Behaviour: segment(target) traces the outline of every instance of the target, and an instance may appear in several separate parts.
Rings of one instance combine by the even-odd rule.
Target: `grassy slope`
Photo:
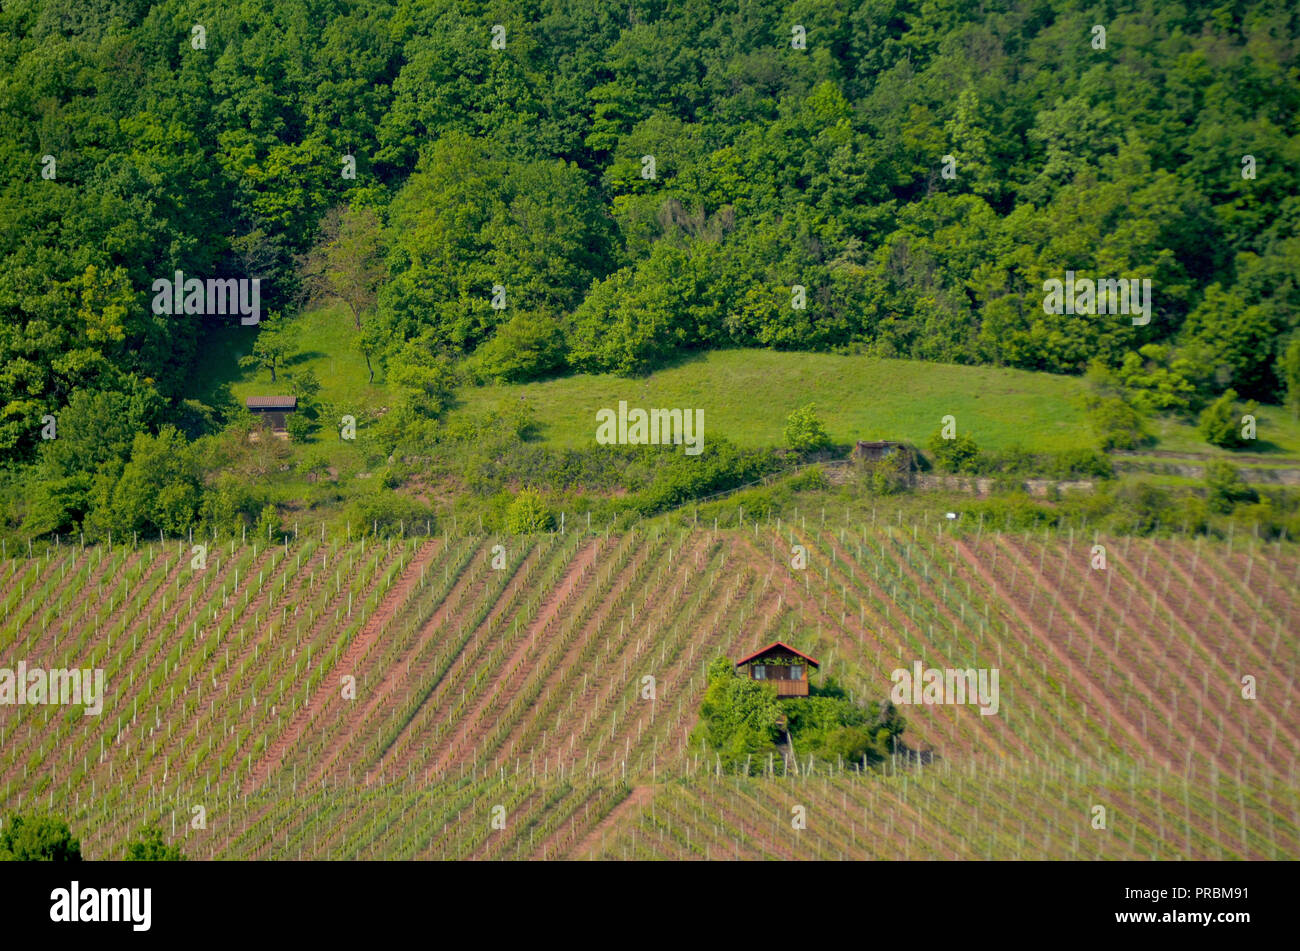
[[[1081,385],[1077,379],[1007,369],[942,365],[856,356],[729,349],[700,355],[641,379],[581,374],[534,384],[469,388],[462,392],[465,410],[478,411],[523,397],[534,405],[544,438],[556,446],[575,447],[594,444],[595,412],[625,399],[631,407],[703,408],[706,440],[710,434],[722,435],[743,446],[782,445],[785,416],[803,404],[813,401],[833,440],[845,444],[857,439],[901,439],[924,446],[947,413],[956,416],[958,432],[971,435],[980,445],[998,449],[1018,443],[1031,450],[1055,450],[1095,444],[1080,407]]]
[[[983,448],[1005,448],[1017,444],[1036,452],[1096,445],[1082,410],[1083,384],[1077,378],[1001,368],[958,366],[856,356],[752,350],[726,350],[697,355],[643,378],[580,374],[538,383],[461,388],[458,412],[479,412],[523,398],[534,406],[543,440],[556,447],[575,448],[594,445],[595,411],[626,399],[630,407],[703,408],[706,437],[722,435],[743,446],[781,445],[785,418],[796,407],[813,401],[833,440],[845,444],[857,439],[902,439],[923,446],[947,413],[956,416],[959,432],[971,435]],[[219,386],[228,383],[236,399],[289,391],[284,376],[310,368],[322,382],[321,398],[361,418],[367,410],[392,405],[381,367],[376,367],[376,382],[369,385],[363,358],[355,347],[355,331],[341,306],[306,311],[296,323],[299,350],[272,385],[266,370],[239,368],[238,358],[251,350],[253,329],[230,325],[212,332],[207,342],[207,359],[194,378],[199,399],[211,399]],[[1248,452],[1300,456],[1300,422],[1277,407],[1263,407],[1258,414],[1259,441]],[[1167,417],[1151,424],[1161,450],[1232,455],[1204,444],[1191,424]]]

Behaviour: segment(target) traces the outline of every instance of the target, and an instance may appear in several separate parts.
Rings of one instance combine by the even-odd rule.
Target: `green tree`
[[[830,446],[830,439],[820,418],[815,414],[815,403],[808,403],[789,414],[786,421],[784,436],[787,446],[797,452],[804,453],[825,449]]]
[[[334,296],[343,302],[352,318],[357,331],[361,331],[363,315],[374,305],[384,272],[383,260],[384,252],[382,224],[373,208],[348,206],[332,208],[323,216],[320,226],[321,236],[317,245],[307,257],[304,267],[308,285],[317,296]]]
[[[82,861],[80,842],[72,834],[66,822],[51,816],[42,815],[31,817],[14,814],[0,828],[0,861]]]
[[[1224,448],[1239,448],[1243,443],[1240,434],[1240,421],[1241,415],[1235,403],[1237,395],[1235,390],[1229,389],[1202,411],[1198,420],[1198,432],[1210,444]]]
[[[742,765],[750,757],[764,757],[775,751],[780,732],[777,724],[781,711],[780,702],[771,688],[745,677],[738,676],[730,660],[725,657],[718,657],[709,663],[706,674],[706,688],[700,711],[700,720],[692,737],[692,743],[702,743],[721,758],[724,769],[733,770]]]
[[[272,384],[277,381],[276,368],[283,363],[292,348],[292,344],[284,327],[282,328],[278,313],[272,312],[259,323],[258,331],[251,354],[241,357],[238,364],[242,367],[268,368]]]
[[[162,831],[155,826],[149,826],[141,830],[138,838],[127,844],[124,859],[128,861],[185,861],[186,857],[178,845],[169,845],[165,842]]]
[[[500,382],[521,382],[540,377],[558,370],[565,364],[565,337],[559,322],[549,315],[520,313],[499,328],[495,336],[477,350],[480,372],[484,378]]]

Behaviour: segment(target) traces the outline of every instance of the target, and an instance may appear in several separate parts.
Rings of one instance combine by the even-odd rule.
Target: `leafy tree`
[[[283,363],[292,348],[292,343],[277,314],[272,313],[260,322],[252,353],[239,359],[239,366],[265,368],[269,370],[272,383],[276,382],[276,367]]]
[[[0,828],[0,861],[82,861],[80,842],[72,834],[66,822],[51,816],[40,815],[31,817],[14,814]]]
[[[362,330],[362,317],[375,303],[380,283],[384,273],[383,259],[384,253],[382,224],[373,208],[349,206],[332,208],[320,221],[321,236],[317,245],[305,260],[304,267],[308,285],[317,296],[333,296],[342,301],[353,319],[356,331]]]
[[[1150,437],[1140,413],[1120,397],[1104,397],[1091,400],[1088,406],[1088,415],[1091,426],[1101,448],[1132,450],[1144,444]]]
[[[164,840],[162,831],[157,826],[148,826],[141,831],[138,838],[127,844],[124,859],[128,861],[184,861],[186,857],[178,845],[168,845]]]
[[[263,506],[258,516],[254,531],[256,538],[264,536],[269,540],[274,540],[275,534],[281,530],[281,521],[277,507],[273,504],[268,503]]]
[[[785,441],[788,447],[797,452],[805,453],[827,448],[830,444],[830,439],[820,418],[815,414],[815,403],[809,403],[788,414],[784,432]]]
[[[710,663],[706,673],[707,684],[700,712],[700,721],[692,737],[692,743],[701,743],[719,755],[725,768],[733,770],[744,763],[748,757],[764,757],[775,751],[780,734],[777,724],[781,709],[774,691],[748,678],[737,675],[731,662],[725,657],[717,657]]]
[[[399,414],[406,419],[435,419],[441,416],[450,403],[459,378],[449,358],[432,353],[426,340],[409,340],[390,355],[387,364],[388,381],[397,388],[400,395]]]

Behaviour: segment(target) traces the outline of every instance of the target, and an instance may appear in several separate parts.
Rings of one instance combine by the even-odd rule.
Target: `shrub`
[[[878,460],[864,461],[859,469],[862,488],[873,496],[887,496],[899,493],[907,487],[907,476],[900,463],[891,458]]]
[[[479,374],[484,378],[500,382],[519,382],[538,378],[559,370],[565,365],[566,349],[564,333],[559,323],[552,316],[520,313],[498,328],[496,335],[480,347],[476,355]]]
[[[1205,477],[1209,491],[1208,504],[1211,511],[1220,514],[1230,514],[1239,502],[1255,502],[1258,498],[1257,494],[1243,481],[1237,468],[1225,462],[1215,460],[1206,464]]]
[[[184,861],[186,857],[178,846],[166,844],[161,831],[157,827],[151,826],[142,830],[138,839],[127,843],[124,859],[128,861]]]
[[[830,487],[830,482],[820,465],[814,465],[790,478],[786,484],[791,491],[807,491],[825,489]]]
[[[11,816],[0,830],[0,861],[82,861],[80,842],[73,837],[66,822],[51,816],[26,817],[16,814]]]
[[[507,530],[513,534],[535,534],[550,531],[554,524],[552,515],[538,492],[528,487],[519,493],[509,507],[506,514]]]
[[[946,440],[939,429],[930,439],[928,447],[940,471],[952,473],[976,473],[979,467],[980,451],[974,440],[970,436],[962,435]]]
[[[1116,449],[1133,450],[1149,442],[1151,437],[1147,431],[1140,413],[1121,398],[1112,396],[1091,399],[1088,406],[1089,420],[1101,449]]]
[[[398,494],[390,490],[375,490],[364,493],[353,500],[346,510],[347,521],[362,533],[392,536],[411,532],[416,524],[423,531],[430,517],[430,509],[414,498]]]
[[[700,719],[691,741],[703,744],[719,756],[725,769],[732,770],[743,767],[749,757],[763,757],[776,751],[776,743],[780,735],[776,724],[781,708],[773,690],[745,677],[737,676],[730,659],[718,656],[709,665],[706,676],[707,686],[701,706]]]
[[[806,453],[828,448],[831,443],[823,423],[815,413],[815,403],[809,403],[791,413],[787,418],[784,434],[786,443],[790,449],[800,453]]]
[[[1248,404],[1243,408],[1235,403],[1237,393],[1230,388],[1205,408],[1198,419],[1198,432],[1207,442],[1218,447],[1232,449],[1239,448],[1249,442],[1242,438],[1240,420],[1245,413],[1253,414],[1258,410],[1254,404]]]
[[[274,504],[267,503],[262,509],[258,517],[254,532],[255,537],[259,538],[264,536],[270,540],[274,540],[274,534],[280,530],[280,521],[278,510]]]
[[[294,442],[303,442],[309,439],[318,427],[316,422],[303,412],[295,412],[287,415],[286,422],[286,430]]]

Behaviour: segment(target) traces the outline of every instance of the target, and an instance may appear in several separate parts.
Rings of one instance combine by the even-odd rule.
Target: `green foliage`
[[[1139,448],[1150,440],[1150,435],[1139,412],[1117,395],[1090,399],[1088,406],[1089,421],[1098,443],[1102,449],[1116,449],[1131,450]]]
[[[1242,438],[1242,417],[1246,414],[1254,415],[1257,411],[1257,406],[1248,404],[1243,407],[1235,402],[1237,395],[1235,390],[1229,389],[1204,409],[1200,415],[1198,422],[1198,432],[1208,443],[1222,448],[1233,449],[1240,448],[1248,444],[1249,440]]]
[[[416,499],[394,492],[376,490],[357,495],[346,508],[345,517],[354,532],[390,537],[406,534],[423,533],[433,525],[431,510]]]
[[[701,706],[699,723],[692,735],[692,744],[703,744],[721,758],[723,768],[730,772],[743,767],[748,758],[764,758],[775,752],[780,733],[777,723],[781,708],[774,691],[751,679],[737,675],[731,662],[725,657],[716,657],[708,666],[706,675],[707,685]]]
[[[1259,496],[1242,480],[1239,470],[1231,464],[1217,460],[1213,460],[1207,463],[1205,470],[1205,479],[1208,490],[1208,505],[1211,512],[1222,514],[1231,513],[1240,502],[1256,502]]]
[[[401,421],[435,419],[441,416],[449,404],[457,381],[457,374],[450,360],[434,354],[424,340],[413,340],[405,343],[388,358],[387,369],[390,382],[396,386],[401,395],[398,410]]]
[[[271,312],[259,322],[257,334],[251,354],[240,358],[239,365],[245,367],[255,367],[268,369],[271,383],[277,382],[277,368],[282,365],[294,346],[288,331],[277,314]]]
[[[785,731],[796,754],[832,761],[841,756],[846,764],[878,763],[892,751],[892,739],[902,734],[906,724],[892,703],[860,705],[853,702],[833,683],[822,689],[813,688],[808,697],[789,697],[778,700],[775,691],[768,685],[737,673],[730,660],[719,656],[710,662],[706,675],[707,685],[700,712],[700,720],[690,740],[716,754],[724,771],[734,772],[749,768],[752,773],[766,768],[766,757],[777,752],[777,744],[782,738],[780,719],[785,716]],[[788,666],[798,662],[777,658],[763,661],[769,666]],[[775,767],[782,766],[779,755]]]
[[[539,493],[529,487],[518,493],[509,507],[506,517],[507,530],[513,534],[536,534],[552,530],[554,523],[554,519]]]
[[[787,728],[797,756],[812,755],[821,760],[835,761],[839,756],[848,764],[861,764],[865,758],[867,765],[882,762],[892,751],[892,740],[903,733],[905,722],[891,702],[886,702],[883,709],[878,703],[860,706],[843,697],[811,696],[781,701],[788,718]]]
[[[1278,376],[1282,379],[1285,389],[1285,403],[1296,418],[1300,420],[1300,334],[1293,334],[1279,358]]]
[[[82,861],[80,842],[74,837],[65,821],[47,815],[27,816],[15,814],[9,816],[0,829],[0,861]]]
[[[279,541],[276,536],[281,530],[281,521],[277,507],[273,504],[268,503],[261,508],[254,529],[254,537],[260,539],[264,538],[269,542]]]
[[[971,437],[961,434],[949,439],[944,439],[941,428],[935,432],[929,440],[928,447],[937,467],[941,471],[951,473],[974,473],[979,471],[980,448]]]
[[[1137,411],[1149,413],[1186,410],[1190,408],[1197,395],[1196,372],[1190,360],[1172,357],[1170,347],[1149,343],[1135,352],[1126,353],[1116,376],[1124,390],[1127,400]]]
[[[792,450],[802,453],[811,452],[827,448],[831,443],[823,423],[815,412],[815,404],[809,403],[792,412],[787,418],[784,435],[786,444]]]
[[[520,313],[499,327],[494,337],[477,350],[478,370],[483,378],[498,382],[520,382],[538,378],[555,372],[564,366],[566,349],[564,333],[558,321],[546,315]]]
[[[161,830],[155,826],[149,826],[141,831],[138,838],[127,843],[124,857],[125,861],[185,861],[186,857],[178,845],[168,845],[165,841]]]

